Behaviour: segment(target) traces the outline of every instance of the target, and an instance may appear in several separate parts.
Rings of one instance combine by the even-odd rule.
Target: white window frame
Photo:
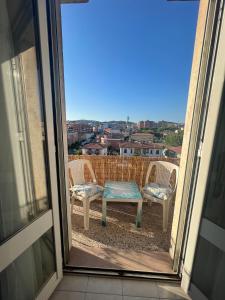
[[[36,299],[47,299],[55,289],[62,277],[62,264],[61,243],[60,230],[59,209],[58,200],[57,181],[54,134],[53,117],[51,82],[50,67],[49,55],[48,34],[47,23],[46,0],[38,0],[37,2],[38,10],[40,41],[43,83],[46,119],[46,128],[49,169],[49,178],[52,204],[52,208],[47,211],[25,227],[16,233],[0,246],[0,272],[6,268],[44,234],[51,228],[53,229],[54,235],[55,260],[56,264],[56,271],[42,289]]]
[[[169,252],[173,262],[173,268],[175,272],[182,273],[187,237],[187,228],[190,223],[189,206],[193,188],[193,182],[196,178],[198,170],[196,160],[196,155],[200,142],[199,134],[201,130],[201,124],[203,124],[203,114],[204,106],[206,106],[203,101],[204,93],[207,88],[206,76],[212,37],[212,31],[214,19],[215,7],[215,1],[207,0],[200,0],[198,17],[195,40],[191,75],[189,87],[188,99],[185,122],[184,134],[180,164],[174,211],[174,215],[171,234],[170,248]]]

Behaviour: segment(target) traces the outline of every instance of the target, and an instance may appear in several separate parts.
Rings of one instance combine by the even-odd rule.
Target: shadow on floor
[[[131,270],[149,272],[155,272],[172,273],[172,262],[168,252],[169,248],[173,211],[174,206],[171,204],[168,230],[166,233],[162,232],[162,207],[157,204],[153,204],[150,208],[145,202],[143,208],[142,227],[138,229],[135,227],[136,205],[116,203],[110,203],[107,212],[107,226],[102,228],[101,221],[101,201],[96,201],[91,204],[90,217],[90,226],[89,230],[84,230],[83,223],[83,207],[78,200],[73,207],[72,222],[72,249],[70,255],[70,260],[69,264],[82,267]]]

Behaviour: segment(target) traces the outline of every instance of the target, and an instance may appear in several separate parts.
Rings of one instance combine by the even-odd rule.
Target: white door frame
[[[49,1],[50,25],[51,33],[51,49],[53,76],[55,100],[54,106],[55,116],[55,127],[57,139],[56,144],[57,150],[58,174],[58,178],[60,193],[60,198],[61,218],[64,220],[61,225],[62,229],[63,251],[64,265],[69,261],[69,252],[72,246],[72,235],[71,212],[68,170],[68,154],[67,135],[66,112],[64,81],[63,50],[62,52],[62,37],[61,14],[61,0],[55,0],[53,1]]]
[[[56,272],[51,279],[43,289],[38,298],[43,299],[43,295],[50,296],[62,278],[63,277],[62,264],[61,239],[60,230],[59,207],[58,191],[57,182],[57,173],[55,151],[56,153],[54,134],[53,114],[52,97],[51,82],[50,63],[49,54],[48,31],[47,17],[46,6],[46,0],[38,0],[38,10],[39,22],[40,40],[42,67],[43,84],[44,90],[45,108],[47,128],[48,152],[50,174],[50,178],[52,206],[52,212],[53,226],[55,246]]]
[[[69,184],[68,163],[68,151],[67,136],[66,113],[65,89],[64,86],[64,76],[63,53],[63,49],[62,51],[63,43],[62,39],[61,6],[61,1],[59,0],[55,0],[56,16],[56,20],[58,40],[58,47],[59,45],[58,52],[59,67],[60,81],[60,94],[61,98],[62,126],[63,148],[64,152],[64,158],[65,176],[64,181],[65,179],[66,195],[66,199],[67,222],[68,230],[67,230],[69,250],[71,250],[72,246],[72,231],[71,212],[71,208],[69,188]]]
[[[212,80],[212,84],[209,96],[210,97],[208,111],[205,128],[204,139],[202,145],[201,158],[197,180],[196,190],[194,197],[192,213],[190,222],[190,226],[184,263],[182,275],[182,286],[185,291],[188,292],[195,253],[201,218],[204,201],[207,182],[211,158],[218,119],[222,93],[224,84],[225,72],[225,58],[224,54],[225,48],[225,13],[221,9],[219,17],[221,21],[221,28],[219,32],[217,32],[218,36],[218,48],[215,54],[215,65]],[[222,11],[224,15],[221,15]]]
[[[170,245],[170,255],[174,263],[173,266],[174,271],[180,272],[180,264],[182,261],[182,250],[185,238],[186,220],[188,215],[192,181],[197,168],[196,155],[199,142],[197,138],[200,128],[201,116],[202,112],[203,94],[207,64],[209,53],[211,27],[207,35],[206,33],[206,29],[208,21],[208,13],[210,5],[210,0],[200,0],[197,25],[196,30],[194,49],[189,87],[187,108],[186,112],[184,133],[178,180],[175,203]]]

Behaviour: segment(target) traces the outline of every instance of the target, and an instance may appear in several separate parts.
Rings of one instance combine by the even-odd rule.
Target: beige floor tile
[[[174,299],[172,300],[181,299],[190,299],[184,292],[180,287],[180,285],[179,284],[169,283],[157,282],[157,285],[159,294],[159,298],[162,299]]]
[[[50,300],[85,300],[85,293],[78,292],[64,291],[55,291],[53,295],[51,296]]]
[[[93,277],[89,277],[88,286],[87,291],[90,293],[100,293],[105,294],[122,295],[122,280],[120,279],[109,278]]]
[[[147,281],[129,280],[123,280],[123,295],[131,296],[146,297],[158,298],[158,292],[156,283],[153,281]]]
[[[57,290],[68,291],[86,292],[87,288],[88,280],[88,276],[66,276],[66,274],[63,278],[63,279],[59,285],[58,284]]]
[[[85,300],[123,300],[122,296],[120,295],[113,295],[92,293],[87,293],[86,296]]]

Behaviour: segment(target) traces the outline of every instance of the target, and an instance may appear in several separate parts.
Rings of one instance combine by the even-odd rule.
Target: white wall
[[[159,157],[163,156],[163,149],[153,149],[149,149],[147,153],[145,154],[144,154],[142,149],[142,154],[140,155],[144,156],[155,157]],[[135,153],[134,149],[128,148],[124,148],[120,148],[120,155],[123,156],[133,156]],[[156,154],[156,150],[160,151],[159,152],[159,154]],[[124,151],[126,149],[127,151],[125,154]],[[152,154],[151,151],[152,150]]]
[[[86,155],[87,153],[87,149],[82,149],[82,155]]]
[[[101,152],[101,155],[107,155],[107,148],[103,148]]]
[[[134,154],[134,149],[128,148],[120,148],[120,155],[123,156],[133,156]],[[125,150],[128,152],[124,153],[124,151]]]

